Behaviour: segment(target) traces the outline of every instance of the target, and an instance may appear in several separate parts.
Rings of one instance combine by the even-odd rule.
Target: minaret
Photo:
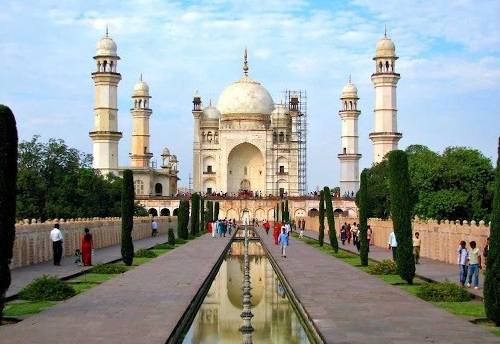
[[[203,167],[201,147],[200,126],[202,111],[202,105],[201,96],[197,89],[193,97],[193,107],[192,112],[194,119],[194,124],[193,151],[193,190],[196,192],[202,191],[202,179]]]
[[[117,71],[117,62],[120,58],[117,54],[117,45],[109,36],[106,28],[106,35],[98,42],[96,55],[93,57],[96,62],[96,71],[92,73],[92,78],[95,84],[94,126],[94,130],[89,133],[89,135],[93,141],[93,168],[100,170],[103,175],[110,173],[118,174],[118,143],[122,136],[122,132],[118,132],[117,88],[122,76]]]
[[[362,155],[358,153],[358,118],[361,112],[357,109],[358,96],[356,87],[352,82],[349,76],[349,82],[342,90],[341,101],[342,105],[339,115],[341,119],[341,152],[338,156],[340,163],[340,195],[350,194],[349,196],[355,195],[359,188],[359,161]]]
[[[380,163],[387,153],[398,148],[398,142],[402,137],[402,133],[397,131],[397,111],[396,88],[401,75],[396,73],[395,63],[398,58],[395,53],[395,45],[385,34],[376,46],[376,56],[372,59],[375,61],[376,71],[371,77],[375,90],[375,104],[374,108],[375,126],[374,132],[370,133],[369,138],[373,141],[374,149],[374,163]]]
[[[132,146],[130,156],[132,167],[143,167],[145,168],[149,166],[149,162],[153,155],[150,151],[150,145],[149,140],[150,136],[149,131],[149,119],[153,111],[149,107],[149,100],[151,97],[149,94],[149,87],[142,79],[142,75],[141,73],[140,81],[135,84],[132,97],[134,106],[131,110],[133,120],[132,133]]]

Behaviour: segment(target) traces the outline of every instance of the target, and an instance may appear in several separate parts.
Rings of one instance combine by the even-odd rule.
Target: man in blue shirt
[[[286,232],[286,228],[284,226],[278,238],[278,242],[281,246],[282,257],[286,258],[286,246],[288,246],[289,242],[289,236]]]

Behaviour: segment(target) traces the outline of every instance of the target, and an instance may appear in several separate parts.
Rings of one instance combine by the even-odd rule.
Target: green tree
[[[336,254],[338,252],[339,246],[336,233],[334,215],[332,202],[332,198],[330,190],[328,186],[325,186],[323,190],[324,201],[325,205],[327,221],[329,229],[329,238],[330,244]]]
[[[219,218],[220,205],[218,201],[215,201],[214,214],[214,220],[218,220]]]
[[[179,238],[186,240],[188,239],[189,235],[188,227],[189,221],[189,201],[187,200],[182,200],[179,205],[178,216],[178,228],[177,233]]]
[[[325,208],[324,195],[324,191],[322,190],[320,191],[319,212],[319,230],[318,241],[320,246],[322,247],[324,243],[325,220]]]
[[[359,218],[360,238],[361,242],[360,249],[360,261],[362,266],[368,266],[368,262],[369,244],[367,240],[367,224],[368,216],[367,218],[368,208],[367,210],[368,204],[367,179],[367,169],[364,169],[361,174],[360,181],[360,188],[357,194],[359,213]]]
[[[386,158],[379,163],[367,170],[367,189],[368,197],[367,216],[368,218],[372,217],[376,218],[387,219],[389,215],[390,204],[389,200],[388,167],[388,163]]]
[[[200,197],[197,193],[193,193],[191,196],[191,229],[190,234],[195,237],[199,229],[200,223],[199,218],[200,220]]]
[[[135,207],[134,200],[134,193],[133,174],[132,170],[128,169],[123,171],[123,185],[121,213],[121,232],[122,236],[121,249],[122,260],[126,266],[131,266],[133,261],[134,253],[134,247],[132,237],[133,223],[133,219]]]
[[[201,215],[200,222],[200,226],[199,230],[202,234],[203,233],[206,231],[206,216],[205,207],[205,203],[204,199],[200,197],[200,217]]]
[[[207,201],[207,209],[206,218],[207,222],[212,222],[213,220],[213,201]]]
[[[13,247],[15,236],[16,192],[16,185],[18,169],[17,163],[18,141],[18,136],[15,117],[10,108],[0,104],[0,325],[2,324],[3,312],[5,301],[5,295],[11,283],[11,274],[9,265],[13,255]]]
[[[174,246],[176,241],[175,240],[174,230],[173,228],[169,228],[168,231],[168,244],[172,246],[172,247]]]
[[[396,258],[398,269],[398,273],[402,279],[412,285],[415,274],[415,263],[413,254],[412,237],[412,223],[410,193],[410,180],[408,170],[408,161],[406,153],[400,150],[395,150],[388,153],[389,169],[389,182],[391,205],[391,213],[394,231],[398,245],[396,253]]]
[[[493,208],[491,218],[490,239],[490,243],[487,260],[487,266],[485,274],[484,295],[484,302],[487,318],[495,323],[496,326],[500,326],[500,138],[499,140],[497,162],[495,173],[494,194]]]

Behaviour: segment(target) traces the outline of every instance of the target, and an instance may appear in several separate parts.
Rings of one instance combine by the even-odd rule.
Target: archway
[[[173,210],[173,216],[178,216],[178,210],[180,209],[177,208]]]
[[[157,209],[153,208],[151,208],[148,210],[148,214],[152,215],[153,216],[158,216],[158,212]]]
[[[166,208],[162,208],[164,209],[161,209],[160,214],[162,216],[170,216],[170,210]]]
[[[163,188],[161,183],[156,183],[155,186],[155,195],[158,196],[162,196],[162,192]]]
[[[247,191],[261,191],[265,190],[265,163],[262,152],[254,145],[246,142],[238,145],[232,149],[228,156],[227,167],[227,193],[238,193],[242,187],[248,187]]]

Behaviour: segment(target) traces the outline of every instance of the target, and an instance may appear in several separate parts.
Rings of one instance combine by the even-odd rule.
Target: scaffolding
[[[298,191],[299,195],[306,195],[307,191],[307,95],[305,90],[285,90],[284,92],[285,98],[290,109],[293,110],[298,111],[296,126],[297,133],[296,134],[298,146]],[[298,98],[298,104],[292,102],[292,98]]]

